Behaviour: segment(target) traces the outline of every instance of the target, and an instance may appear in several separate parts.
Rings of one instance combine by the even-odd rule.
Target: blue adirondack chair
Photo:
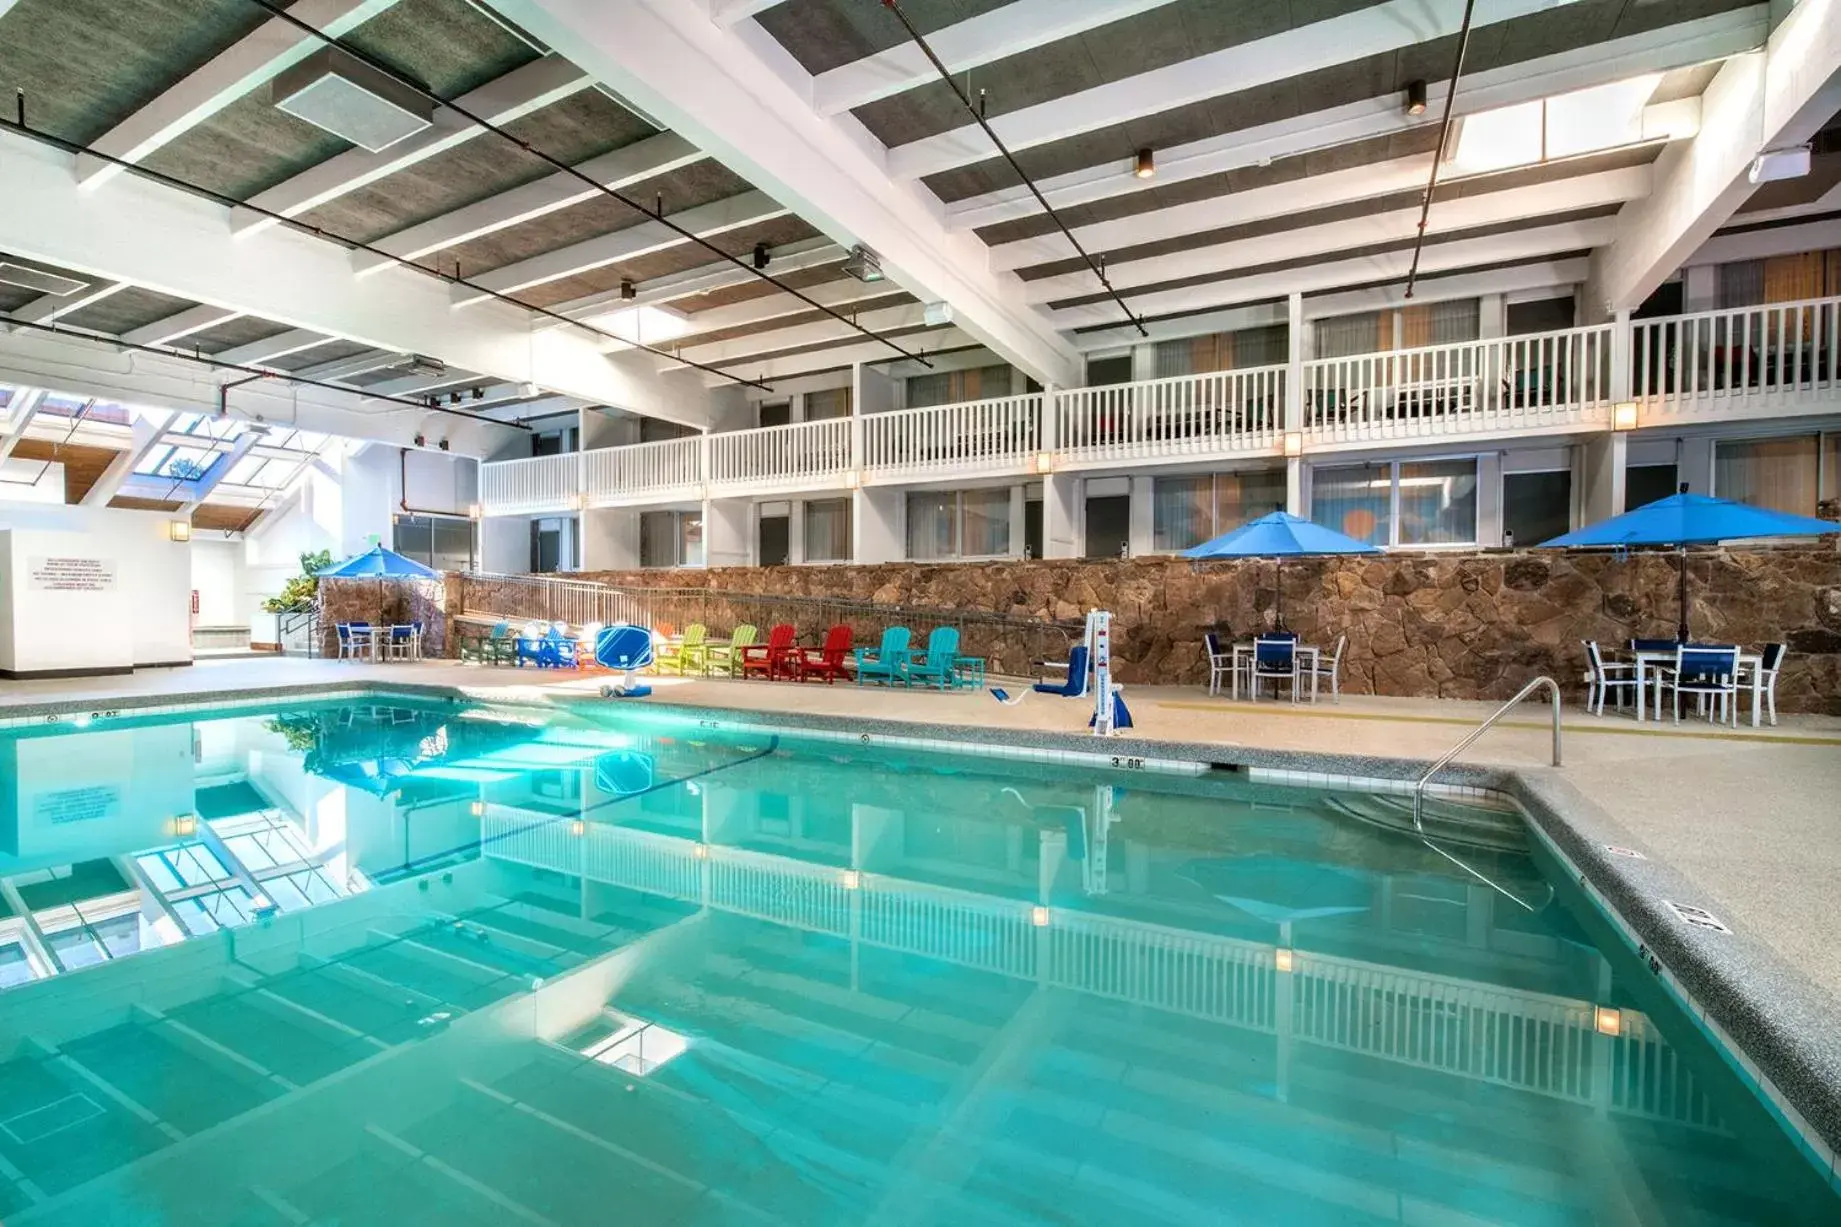
[[[956,665],[960,634],[956,627],[940,627],[931,630],[924,653],[910,656],[903,674],[904,684],[911,686],[917,682],[944,690],[953,689],[957,684]]]
[[[890,627],[885,630],[879,646],[875,649],[859,648],[855,650],[856,684],[861,685],[868,681],[878,681],[891,685],[904,679],[907,665],[910,658],[911,631],[905,627]]]

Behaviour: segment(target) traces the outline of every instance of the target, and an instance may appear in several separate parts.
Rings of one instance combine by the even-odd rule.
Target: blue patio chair
[[[916,682],[943,690],[953,689],[959,684],[956,669],[960,633],[956,627],[938,627],[930,632],[924,652],[917,655],[910,654],[901,678],[905,685],[911,686]]]
[[[1661,695],[1664,689],[1672,690],[1674,719],[1679,724],[1681,694],[1695,694],[1698,703],[1712,717],[1717,713],[1722,721],[1736,726],[1737,710],[1738,647],[1734,645],[1684,645],[1677,646],[1674,667],[1662,666],[1657,669],[1656,698],[1659,711]]]
[[[371,654],[373,641],[371,624],[367,622],[348,622],[336,624],[339,646],[339,659],[362,659]]]
[[[1076,645],[1070,651],[1070,658],[1066,664],[1067,676],[1063,680],[1045,679],[1036,682],[1033,688],[1036,692],[1064,697],[1082,697],[1087,692],[1088,684],[1089,649],[1084,645]]]
[[[874,649],[860,648],[854,650],[857,684],[861,685],[868,681],[877,681],[891,685],[903,679],[910,656],[911,631],[905,627],[890,627],[885,630],[878,647]]]
[[[1630,642],[1630,650],[1634,652],[1661,652],[1674,653],[1681,645],[1679,641],[1672,639],[1646,638],[1633,638]]]
[[[1255,641],[1251,677],[1251,692],[1253,700],[1257,702],[1260,680],[1272,680],[1276,692],[1279,682],[1286,682],[1290,685],[1292,702],[1297,703],[1299,676],[1297,645],[1294,637],[1260,636]]]

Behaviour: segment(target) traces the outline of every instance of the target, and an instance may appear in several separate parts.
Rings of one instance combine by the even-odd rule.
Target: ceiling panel
[[[519,292],[517,298],[535,305],[548,307],[580,297],[617,289],[624,278],[640,281],[710,264],[714,258],[708,249],[686,242],[652,254]],[[784,216],[713,237],[710,242],[724,252],[746,259],[756,243],[780,244],[815,237],[817,232],[808,224],[793,216]]]
[[[138,287],[128,287],[100,300],[94,304],[64,316],[59,322],[112,334],[119,334],[168,317],[195,305],[189,301]]]
[[[710,290],[671,301],[672,308],[693,313],[770,296],[780,292],[776,287],[765,281],[752,278],[741,283]],[[840,261],[784,273],[775,272],[771,265],[767,271],[774,274],[780,282],[792,288],[804,289],[838,280],[842,275]]]
[[[277,358],[266,364],[285,371],[301,371],[324,363],[341,361],[369,351],[374,347],[360,343],[345,341],[336,341],[293,354]]]
[[[703,345],[835,319],[826,312],[817,310],[802,310],[796,314],[789,314],[766,320],[700,333],[684,341],[685,345]],[[889,294],[851,303],[838,309],[848,317],[855,318],[867,312],[911,304],[920,301],[908,293],[897,290]],[[786,301],[789,306],[802,306],[789,296]]]
[[[226,349],[259,341],[291,331],[288,326],[253,317],[243,317],[191,335],[179,343],[185,348],[195,348],[207,353],[216,353]]]
[[[898,20],[879,4],[864,3],[860,0],[791,0],[762,12],[755,19],[813,75],[899,45],[908,39]],[[939,29],[1003,7],[1009,0],[903,0],[902,11],[925,36]]]

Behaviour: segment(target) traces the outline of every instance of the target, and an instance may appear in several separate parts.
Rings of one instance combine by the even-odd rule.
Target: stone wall
[[[1614,554],[1526,550],[1299,559],[1283,568],[1285,621],[1307,641],[1329,647],[1345,632],[1344,688],[1352,693],[1504,699],[1533,676],[1549,672],[1574,689],[1585,665],[1581,639],[1619,645],[1633,636],[1671,637],[1676,621],[1676,554],[1665,552]],[[1077,620],[1089,608],[1108,608],[1116,614],[1115,651],[1121,681],[1146,683],[1201,683],[1207,676],[1201,636],[1210,628],[1241,638],[1274,624],[1277,565],[1265,560],[1196,565],[1170,557],[1124,560],[753,568],[602,573],[578,577],[629,587],[705,588],[766,596],[837,597],[916,607],[980,610],[1035,619]],[[1824,546],[1690,551],[1687,557],[1692,633],[1696,640],[1757,645],[1783,639],[1792,650],[1778,687],[1780,709],[1841,714],[1841,549]]]
[[[424,626],[423,652],[428,657],[446,657],[449,637],[446,610],[451,608],[444,580],[394,579],[322,579],[319,586],[320,615],[320,640],[315,650],[325,657],[338,656],[336,624],[340,622],[369,622],[375,625],[406,624],[420,620]]]

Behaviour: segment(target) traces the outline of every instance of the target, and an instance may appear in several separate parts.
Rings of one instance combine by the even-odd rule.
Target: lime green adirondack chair
[[[693,672],[703,672],[707,665],[706,625],[699,623],[691,623],[685,627],[683,634],[678,640],[669,642],[657,651],[657,668],[660,673],[676,673],[687,675]]]
[[[709,675],[733,677],[738,675],[744,649],[755,644],[758,638],[758,630],[754,625],[744,624],[735,627],[728,642],[708,644],[705,671]]]

